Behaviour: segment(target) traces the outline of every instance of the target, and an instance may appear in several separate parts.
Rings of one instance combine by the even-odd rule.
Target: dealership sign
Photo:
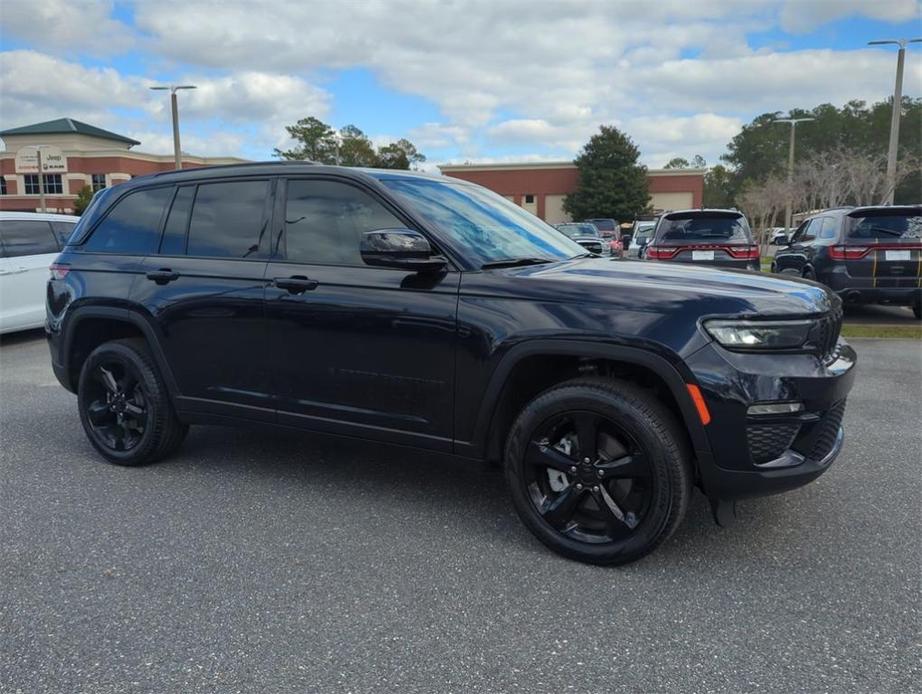
[[[22,148],[17,151],[15,157],[15,172],[22,174],[34,174],[39,172],[39,151],[41,155],[41,165],[42,173],[67,173],[67,159],[59,147],[44,145],[40,147],[32,146]]]

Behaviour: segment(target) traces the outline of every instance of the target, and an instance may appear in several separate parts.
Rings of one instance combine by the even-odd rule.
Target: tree
[[[573,219],[602,218],[613,218],[620,221],[629,221],[648,210],[650,197],[648,191],[646,168],[638,164],[639,151],[630,138],[613,126],[602,125],[598,134],[592,136],[589,141],[581,150],[575,161],[578,171],[578,188],[564,198],[564,209]]]
[[[409,169],[415,165],[426,161],[426,157],[417,151],[416,147],[409,141],[405,139],[399,139],[397,142],[378,148],[377,165],[380,168],[391,169]]]
[[[703,206],[711,208],[728,208],[732,206],[736,192],[735,185],[735,179],[733,173],[723,166],[718,164],[710,168],[704,175]]]
[[[77,216],[81,215],[89,205],[94,195],[92,188],[88,185],[84,185],[79,191],[74,203],[74,211]]]
[[[335,131],[327,124],[312,116],[311,116],[300,120],[293,126],[284,126],[290,137],[298,143],[295,148],[285,151],[275,149],[273,154],[277,157],[290,160],[308,160],[324,164],[336,164],[338,144]]]
[[[357,127],[353,125],[348,125],[340,129],[337,161],[341,166],[373,167],[377,165],[378,156],[370,139]]]
[[[691,162],[683,157],[676,157],[670,160],[664,167],[664,169],[676,169],[699,168],[707,168],[707,161],[699,154],[696,154]]]

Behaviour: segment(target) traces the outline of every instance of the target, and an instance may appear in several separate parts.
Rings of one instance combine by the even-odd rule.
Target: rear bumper
[[[922,301],[922,288],[904,287],[850,287],[843,289],[837,289],[836,291],[845,303],[883,303],[910,306]]]
[[[711,415],[711,422],[705,427],[711,451],[696,451],[702,490],[713,499],[733,499],[779,493],[807,484],[825,472],[836,458],[844,445],[843,418],[846,400],[854,381],[856,358],[854,349],[840,340],[835,361],[826,364],[811,354],[746,354],[730,352],[710,343],[686,360],[697,379]],[[803,409],[797,413],[770,415],[751,415],[748,410],[752,404],[801,403]]]
[[[834,268],[816,272],[817,280],[828,286],[840,296],[844,302],[859,303],[888,303],[904,305],[912,305],[922,299],[922,287],[920,278],[909,276],[899,276],[857,277],[850,275],[844,263],[838,263]]]

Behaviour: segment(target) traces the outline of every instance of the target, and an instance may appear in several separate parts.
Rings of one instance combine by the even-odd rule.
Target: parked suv
[[[922,319],[922,205],[830,209],[810,217],[799,226],[785,247],[778,250],[772,264],[772,271],[818,281],[830,287],[847,302],[862,303],[885,303],[912,307],[916,319]]]
[[[555,228],[569,238],[574,241],[587,250],[598,255],[603,254],[605,244],[598,230],[593,224],[586,222],[578,223],[562,223],[555,225]]]
[[[701,209],[669,212],[660,217],[651,241],[644,251],[643,258],[651,260],[707,264],[729,269],[760,270],[760,257],[758,245],[754,242],[750,228],[744,215],[737,210]]]
[[[481,460],[502,460],[514,507],[527,527],[546,545],[569,557],[602,565],[629,562],[651,551],[677,529],[696,485],[710,498],[716,517],[725,519],[730,500],[796,488],[823,474],[843,446],[842,416],[854,375],[855,352],[839,339],[840,299],[815,283],[676,265],[652,273],[645,263],[613,263],[597,257],[526,211],[484,188],[455,179],[413,173],[279,163],[185,170],[134,179],[97,195],[52,269],[48,286],[47,329],[54,372],[64,387],[76,394],[80,420],[93,447],[111,463],[141,466],[176,452],[190,424],[272,424],[404,445]]]

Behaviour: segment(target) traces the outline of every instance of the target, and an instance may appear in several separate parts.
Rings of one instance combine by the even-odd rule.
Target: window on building
[[[4,176],[0,176],[0,195],[7,195],[8,193],[7,188],[7,184],[6,180]]]
[[[0,243],[3,249],[4,257],[17,257],[56,253],[60,250],[59,245],[48,222],[27,220],[3,220],[0,224]]]
[[[106,174],[91,174],[91,186],[93,193],[98,191],[106,188]]]
[[[268,226],[268,209],[271,202],[269,194],[269,182],[248,180],[205,184],[199,185],[192,208],[187,245],[187,254],[191,256],[242,258],[258,258],[268,255],[269,239],[264,237]]]
[[[525,194],[524,197],[524,203],[527,204],[534,204],[535,200],[535,195],[533,194]]]
[[[407,226],[368,194],[350,185],[327,181],[292,180],[288,184],[286,211],[286,258],[292,262],[337,265],[363,265],[360,252],[361,237],[364,232],[385,229],[402,228]]]
[[[61,174],[43,174],[44,194],[63,194],[63,183]],[[29,194],[36,195],[40,194],[38,174],[24,174],[25,194]]]
[[[153,252],[159,239],[160,223],[164,209],[172,197],[173,191],[172,186],[146,189],[131,193],[119,200],[98,225],[84,245],[84,250],[91,252],[116,253],[143,255]]]

